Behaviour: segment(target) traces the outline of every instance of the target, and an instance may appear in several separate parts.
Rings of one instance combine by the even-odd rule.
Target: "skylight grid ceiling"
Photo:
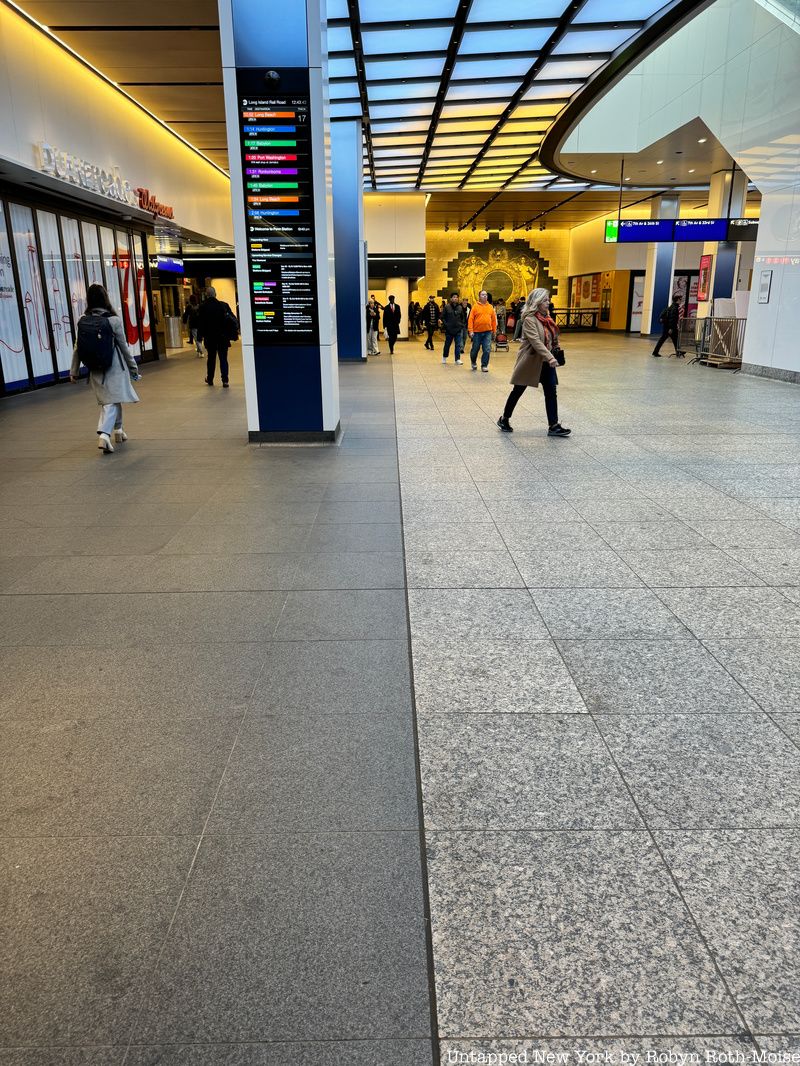
[[[328,44],[332,120],[361,117],[365,132],[364,181],[406,190],[425,187],[475,189],[533,186],[554,179],[538,165],[537,152],[548,129],[572,97],[602,67],[637,38],[648,21],[665,14],[674,4],[659,0],[583,0],[509,0],[403,0],[400,19],[387,20],[385,0],[328,0]]]

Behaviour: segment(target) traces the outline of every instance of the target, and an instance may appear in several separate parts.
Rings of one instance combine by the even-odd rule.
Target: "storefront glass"
[[[68,282],[73,320],[76,325],[86,307],[86,287],[84,271],[83,254],[80,241],[80,232],[77,220],[69,218],[62,218],[61,222]]]
[[[34,379],[36,384],[51,381],[55,378],[39,261],[38,244],[36,239],[31,208],[11,203],[10,212],[16,261],[19,274],[21,302],[31,357]]]
[[[136,273],[136,288],[139,312],[142,331],[142,345],[144,353],[153,350],[153,341],[151,321],[143,256],[146,254],[145,237],[134,235],[132,243]]]
[[[121,232],[115,231],[117,259],[120,272],[123,297],[122,312],[126,338],[133,354],[139,354],[141,350],[139,330],[137,316],[134,271],[127,234]]]
[[[38,210],[37,215],[42,255],[45,287],[52,334],[55,346],[57,368],[61,377],[68,374],[71,362],[74,339],[69,304],[69,296],[65,278],[56,216],[49,212]]]
[[[121,314],[123,305],[117,261],[116,249],[113,231],[109,227],[99,226],[103,263],[106,280],[106,286],[111,304],[117,314]]]
[[[83,221],[82,226],[83,242],[86,264],[87,282],[89,286],[97,284],[105,287],[105,280],[102,269],[98,235],[96,224]]]
[[[15,391],[28,386],[29,378],[22,328],[19,311],[18,295],[14,277],[9,238],[4,215],[0,204],[0,357],[6,391]]]

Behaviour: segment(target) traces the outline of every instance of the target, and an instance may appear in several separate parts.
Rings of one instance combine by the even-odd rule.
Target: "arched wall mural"
[[[437,296],[446,299],[453,290],[475,303],[480,291],[485,289],[494,301],[501,299],[507,302],[524,298],[536,287],[548,288],[554,298],[558,293],[558,280],[550,274],[549,262],[524,240],[506,241],[491,237],[485,240],[469,243],[469,247],[447,264],[447,284],[438,290]]]

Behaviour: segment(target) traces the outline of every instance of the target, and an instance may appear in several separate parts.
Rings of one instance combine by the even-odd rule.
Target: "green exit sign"
[[[605,243],[618,243],[618,232],[619,224],[618,220],[613,219],[605,221]]]

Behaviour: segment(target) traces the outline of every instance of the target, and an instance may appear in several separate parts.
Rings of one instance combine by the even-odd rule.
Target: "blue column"
[[[330,161],[328,144],[326,23],[323,0],[292,0],[280,9],[279,28],[261,0],[219,0],[220,27],[245,388],[250,441],[334,441],[339,433],[338,363],[334,319]]]
[[[645,283],[645,294],[642,317],[641,334],[646,336],[660,331],[659,314],[671,301],[674,269],[675,249],[674,243],[651,243],[647,248],[647,269]],[[664,195],[655,199],[651,205],[651,218],[677,218],[679,211],[679,199],[677,195]]]
[[[333,185],[334,257],[335,274],[337,347],[339,360],[366,360],[365,306],[367,297],[366,288],[364,245],[363,170],[362,130],[360,120],[331,122],[331,153]]]

